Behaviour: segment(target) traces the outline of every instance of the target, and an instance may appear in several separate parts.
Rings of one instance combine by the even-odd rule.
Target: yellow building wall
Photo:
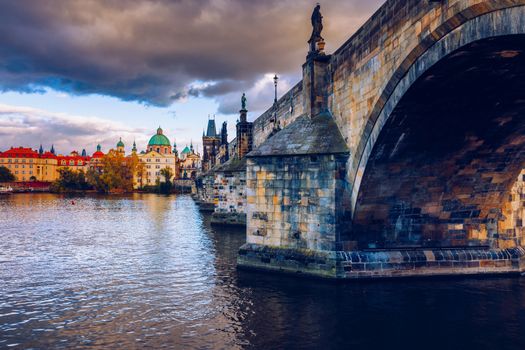
[[[173,154],[160,154],[154,151],[143,154],[139,154],[138,157],[143,166],[143,170],[142,174],[135,174],[134,177],[135,189],[144,186],[153,186],[158,182],[164,182],[164,177],[160,173],[161,170],[166,167],[171,169],[174,175],[172,179],[177,177],[178,172],[177,161],[177,157]]]
[[[15,177],[15,181],[18,182],[30,181],[31,177],[35,177],[37,181],[50,182],[55,181],[57,177],[57,173],[56,169],[57,163],[56,159],[25,158],[20,158],[0,157],[0,166],[3,166],[9,169]]]

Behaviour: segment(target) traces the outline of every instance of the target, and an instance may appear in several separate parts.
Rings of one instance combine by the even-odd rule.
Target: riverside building
[[[59,178],[59,169],[67,169],[86,172],[90,170],[103,171],[103,160],[106,155],[102,150],[102,146],[98,144],[94,153],[90,157],[84,149],[80,154],[75,150],[67,155],[56,154],[53,146],[45,153],[41,145],[38,151],[27,147],[12,147],[4,152],[0,152],[0,167],[3,166],[10,170],[15,177],[15,182],[53,182]],[[195,179],[200,173],[202,164],[200,154],[194,150],[193,145],[185,148],[179,157],[175,142],[172,147],[168,138],[159,126],[155,135],[150,138],[146,150],[138,153],[135,141],[131,153],[126,156],[125,145],[121,137],[117,143],[114,151],[125,157],[136,155],[141,165],[141,171],[134,174],[135,189],[145,186],[152,186],[165,181],[165,177],[160,173],[163,168],[170,168],[172,176],[170,180],[181,179]]]

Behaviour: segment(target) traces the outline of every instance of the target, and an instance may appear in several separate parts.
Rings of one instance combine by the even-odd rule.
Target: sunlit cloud
[[[93,116],[85,116],[51,112],[32,108],[0,104],[0,150],[20,146],[36,148],[42,143],[48,150],[53,143],[57,151],[66,154],[73,150],[85,149],[92,153],[95,149],[98,142],[106,149],[113,148],[120,137],[128,142],[129,148],[134,139],[139,145],[145,145],[147,141],[147,136],[151,131],[133,128],[117,122]]]

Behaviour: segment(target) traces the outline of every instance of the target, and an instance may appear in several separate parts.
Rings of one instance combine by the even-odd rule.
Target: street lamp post
[[[279,78],[275,73],[274,79],[273,77],[274,82],[275,92],[274,102],[276,105],[277,101],[277,86]]]
[[[271,122],[273,122],[273,129],[272,133],[274,133],[280,130],[280,128],[279,123],[277,119],[277,87],[279,78],[276,73],[273,79],[275,91],[274,101],[273,110],[273,117],[271,118]]]

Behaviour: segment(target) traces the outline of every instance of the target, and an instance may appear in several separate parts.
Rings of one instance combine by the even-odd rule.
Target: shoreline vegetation
[[[35,186],[31,186],[31,182],[24,186],[19,188],[16,192],[45,192],[71,194],[80,193],[117,194],[140,193],[156,193],[161,194],[184,193],[191,193],[191,186],[188,191],[187,186],[176,186],[172,179],[174,175],[173,170],[169,168],[160,169],[160,174],[164,181],[157,180],[155,184],[151,185],[142,185],[137,188],[134,187],[136,178],[142,179],[141,175],[144,171],[144,166],[139,160],[135,153],[130,157],[125,157],[121,154],[117,152],[110,152],[102,158],[100,165],[85,172],[82,170],[74,170],[67,167],[58,170],[58,179],[50,184],[46,190],[42,183],[34,182]],[[10,182],[14,180],[13,174],[3,174],[2,179],[6,182]]]

